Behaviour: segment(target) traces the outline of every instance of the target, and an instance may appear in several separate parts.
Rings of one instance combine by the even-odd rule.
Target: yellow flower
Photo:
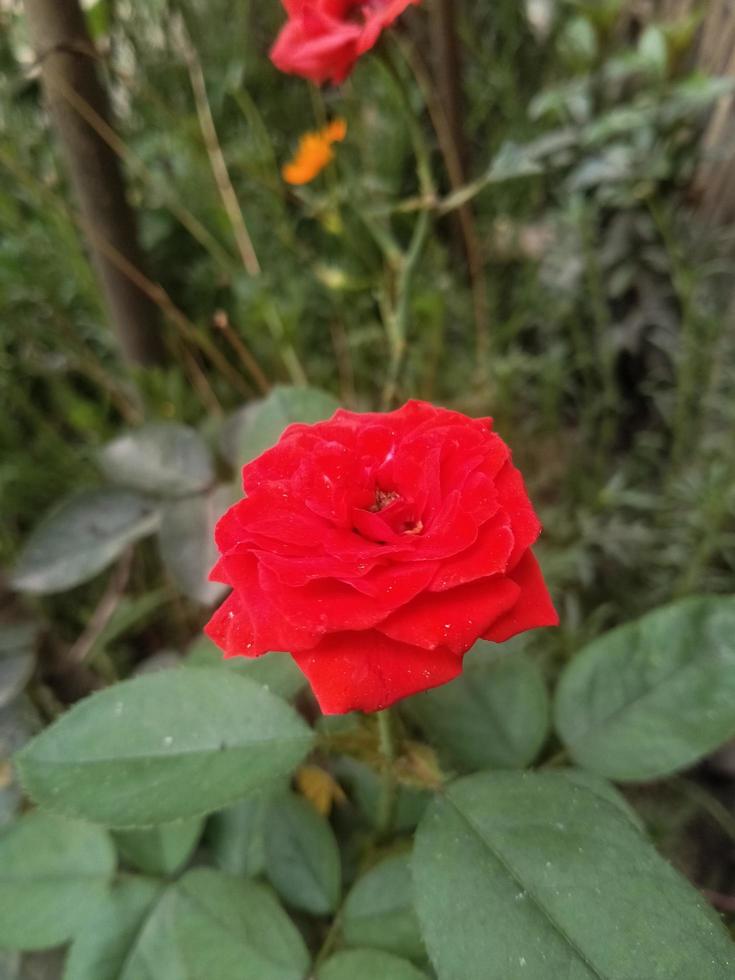
[[[311,182],[334,158],[333,143],[344,141],[347,130],[346,120],[337,118],[319,131],[307,132],[301,138],[293,159],[282,168],[282,177],[288,184],[301,185]]]

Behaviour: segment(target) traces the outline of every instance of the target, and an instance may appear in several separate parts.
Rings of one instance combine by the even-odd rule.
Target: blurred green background
[[[453,5],[454,47],[439,43],[431,26],[439,0],[425,0],[340,89],[321,89],[275,71],[266,55],[284,17],[279,5],[240,0],[99,0],[85,8],[96,64],[112,104],[114,129],[106,138],[123,167],[166,354],[157,366],[142,367],[123,357],[106,314],[80,229],[76,203],[42,99],[37,62],[20,5],[0,3],[0,567],[9,581],[32,529],[68,495],[101,485],[100,449],[143,421],[194,426],[216,454],[216,481],[229,487],[258,432],[288,417],[295,397],[290,388],[275,388],[258,423],[256,403],[277,386],[309,386],[331,395],[305,395],[308,413],[336,402],[357,410],[391,407],[412,396],[493,417],[525,475],[546,529],[538,553],[561,613],[562,627],[530,638],[551,672],[597,633],[686,593],[732,593],[735,582],[735,340],[731,307],[732,255],[727,149],[735,16],[725,4],[612,0],[469,0]],[[146,540],[113,568],[67,591],[25,596],[0,583],[4,618],[31,617],[41,630],[43,663],[31,690],[35,708],[47,719],[81,692],[187,646],[207,618],[210,598],[198,585],[212,556],[197,544],[179,561]],[[286,186],[279,173],[303,133],[336,116],[346,118],[349,129],[332,165],[303,189]],[[664,792],[649,803],[662,835],[679,832],[701,800],[671,807]],[[71,648],[86,673],[70,684],[55,669]],[[241,261],[243,226],[252,240],[259,272]],[[237,199],[226,205],[218,156]],[[200,528],[211,537],[212,507]]]
[[[52,504],[76,488],[98,483],[94,453],[120,430],[145,420],[178,420],[198,426],[212,439],[223,418],[274,383],[316,385],[354,409],[372,408],[414,396],[493,416],[524,471],[544,519],[543,562],[561,604],[564,626],[556,641],[566,654],[599,630],[686,592],[731,590],[735,558],[733,468],[734,394],[730,228],[702,205],[701,175],[714,151],[702,136],[731,82],[707,73],[702,8],[674,3],[678,13],[618,0],[464,2],[455,12],[461,63],[460,147],[467,181],[481,181],[470,201],[472,262],[458,213],[431,209],[430,226],[406,289],[406,343],[393,390],[385,391],[392,360],[390,332],[404,255],[415,229],[421,193],[403,98],[379,56],[364,59],[345,87],[322,91],[272,68],[266,53],[283,17],[278,6],[231,0],[134,3],[102,0],[87,7],[87,19],[113,106],[121,156],[146,255],[146,275],[166,292],[159,316],[167,354],[161,366],[141,370],[124,361],[109,327],[75,218],[76,208],[41,101],[37,73],[21,9],[5,3],[0,28],[0,303],[1,564],[10,567],[28,533]],[[437,60],[426,25],[431,10],[415,10],[387,45],[428,153],[434,187],[440,197],[453,191],[442,149]],[[187,33],[203,77],[221,148],[262,272],[247,275],[215,180],[192,88]],[[278,174],[303,132],[333,115],[346,117],[350,129],[333,165],[303,190],[288,188]],[[57,631],[69,639],[84,626],[96,585],[73,597],[48,600]]]

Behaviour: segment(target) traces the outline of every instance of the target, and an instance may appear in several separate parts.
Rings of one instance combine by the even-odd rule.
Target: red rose
[[[350,73],[357,59],[375,45],[382,31],[393,23],[409,5],[419,3],[421,0],[283,0],[289,19],[281,31],[271,51],[271,59],[279,70],[304,77],[320,84],[329,80],[337,84],[342,82]]]
[[[247,497],[231,508],[218,523],[215,536],[222,555],[210,576],[234,589],[205,629],[227,656],[257,656],[272,650],[288,650],[309,680],[324,713],[379,710],[401,698],[450,681],[461,672],[463,656],[479,637],[499,643],[527,629],[559,623],[531,547],[542,530],[506,444],[491,429],[491,419],[475,419],[413,400],[399,410],[384,414],[356,414],[339,409],[327,423],[289,425],[277,445],[243,468],[243,482]]]

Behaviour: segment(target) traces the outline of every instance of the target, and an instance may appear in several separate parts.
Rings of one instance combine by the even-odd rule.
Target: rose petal
[[[354,507],[369,507],[374,503],[375,497],[371,483],[369,470],[347,449],[339,443],[330,442],[315,447],[304,461],[292,480],[293,492],[303,505],[319,517],[329,522],[331,526],[350,526],[352,513]]]
[[[476,542],[458,555],[441,561],[435,578],[430,585],[430,591],[444,591],[475,580],[505,571],[513,549],[514,539],[507,514],[503,512],[494,516],[481,527]]]
[[[476,541],[478,534],[478,526],[472,515],[462,508],[462,495],[457,491],[453,491],[445,499],[440,510],[424,533],[415,536],[412,557],[427,559],[445,559],[462,552]]]
[[[489,427],[487,441],[485,445],[485,456],[477,471],[482,473],[493,481],[503,468],[510,458],[510,450],[508,446],[496,433],[492,432]],[[492,420],[487,420],[491,428]]]
[[[232,592],[212,616],[204,628],[204,633],[224,651],[224,657],[229,658],[238,656],[255,657],[267,651],[256,651],[254,644],[254,635],[250,618],[240,599],[236,593]]]
[[[403,498],[410,501],[414,518],[425,520],[438,509],[441,501],[440,469],[441,457],[441,447],[436,441],[412,442],[403,439],[393,445],[390,452],[382,461],[376,472],[376,484],[383,489],[394,490]]]
[[[513,606],[519,595],[519,586],[508,578],[497,575],[442,592],[425,593],[403,606],[378,626],[379,630],[395,640],[427,649],[445,647],[456,653],[465,652],[494,621]]]
[[[254,547],[251,552],[257,557],[260,564],[274,572],[283,584],[292,587],[301,587],[315,580],[326,578],[334,578],[342,580],[348,580],[353,583],[373,570],[376,566],[378,558],[364,561],[351,556],[341,559],[332,555],[294,556],[281,555]]]
[[[356,507],[351,514],[351,522],[355,530],[360,536],[372,543],[380,545],[387,543],[395,544],[402,544],[402,537],[390,527],[380,512],[374,512]]]
[[[514,537],[514,547],[508,563],[508,568],[513,568],[533,543],[537,540],[542,528],[529,499],[523,478],[519,470],[508,461],[496,477],[495,486],[499,506],[505,510],[509,517]]]
[[[294,659],[311,684],[322,711],[326,714],[338,714],[356,710],[368,712],[378,711],[405,697],[448,682],[460,674],[462,659],[441,647],[430,652],[394,641],[375,631],[357,633],[343,632],[332,634],[311,650],[293,654]]]
[[[261,566],[259,570],[259,580],[262,592],[272,597],[283,619],[295,626],[321,633],[340,630],[357,630],[371,628],[384,619],[403,602],[408,601],[428,586],[436,571],[436,566],[431,562],[396,567],[396,574],[401,586],[388,592],[387,587],[379,596],[367,595],[352,586],[339,581],[328,579],[312,582],[302,588],[289,588],[278,581],[273,572]]]
[[[409,548],[404,542],[405,536],[401,536],[401,540],[395,544],[382,544],[375,540],[369,539],[354,531],[341,528],[334,528],[325,532],[322,543],[325,552],[338,558],[355,559],[362,561],[370,561],[390,559],[396,560],[410,555]]]
[[[355,588],[369,596],[391,602],[392,609],[411,600],[417,593],[417,584],[431,581],[430,571],[433,567],[435,573],[439,566],[438,562],[426,561],[418,568],[409,563],[401,564],[384,564],[376,566],[361,577],[347,580]]]
[[[275,483],[290,479],[302,463],[304,456],[304,451],[298,438],[285,438],[287,429],[277,444],[244,466],[242,470],[242,481],[245,492],[251,496],[262,484]]]
[[[303,550],[318,548],[325,532],[330,526],[325,520],[302,506],[300,502],[285,484],[268,484],[260,487],[252,496],[248,496],[229,509],[215,527],[215,541],[223,553],[250,543],[260,537],[298,546]]]
[[[318,641],[325,629],[311,628],[304,622],[290,622],[286,620],[276,603],[273,593],[263,589],[259,579],[258,562],[251,553],[224,555],[222,562],[226,576],[235,584],[240,606],[249,615],[253,636],[253,652],[258,653],[295,648],[308,649]]]
[[[358,54],[363,54],[374,46],[383,30],[392,24],[409,5],[421,2],[421,0],[389,0],[380,6],[373,5],[374,12],[366,18],[366,24],[358,45]]]
[[[483,639],[500,643],[524,631],[536,628],[559,625],[559,617],[553,605],[537,561],[533,554],[529,549],[510,575],[520,589],[518,601],[510,610],[499,617],[483,635]]]
[[[491,516],[497,512],[499,505],[497,492],[493,481],[484,474],[479,472],[473,472],[467,478],[461,491],[461,509],[470,516],[478,526],[487,521]]]
[[[297,74],[319,84],[330,80],[338,84],[346,78],[358,57],[357,44],[362,32],[359,25],[332,19],[321,21],[309,16],[309,11],[304,11],[296,18],[288,21],[279,34],[270,52],[270,58],[277,68],[286,73]]]
[[[223,559],[220,557],[215,563],[208,575],[208,580],[214,582],[230,585],[229,577],[226,571]]]
[[[445,429],[442,435],[441,487],[444,494],[456,489],[462,490],[468,478],[486,459],[489,433],[466,427],[454,427]],[[439,434],[434,432],[430,434],[435,438]]]
[[[396,435],[409,431],[413,431],[422,423],[428,420],[435,420],[443,410],[426,402],[415,400],[409,400],[401,407],[390,412],[371,412],[359,413],[340,408],[335,413],[334,420],[345,423],[359,430],[367,424],[373,424],[392,429]]]

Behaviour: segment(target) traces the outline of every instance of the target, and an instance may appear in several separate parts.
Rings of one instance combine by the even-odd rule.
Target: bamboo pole
[[[724,224],[735,221],[735,96],[727,94],[718,101],[707,124],[702,141],[702,161],[695,179],[695,195],[699,202],[700,213],[709,221]],[[710,0],[704,7],[700,0],[659,0],[656,13],[661,19],[675,21],[704,10],[704,14],[693,56],[693,62],[705,75],[735,77],[735,0]]]
[[[148,296],[116,266],[99,246],[99,240],[105,241],[134,268],[141,268],[142,260],[134,213],[126,198],[124,182],[118,159],[73,103],[80,102],[91,109],[94,115],[106,121],[110,116],[106,94],[97,72],[96,55],[78,0],[24,0],[30,36],[40,66],[44,95],[56,131],[85,227],[94,230],[94,235],[87,234],[87,245],[111,322],[125,357],[133,364],[152,364],[163,359],[164,349],[155,307]]]

